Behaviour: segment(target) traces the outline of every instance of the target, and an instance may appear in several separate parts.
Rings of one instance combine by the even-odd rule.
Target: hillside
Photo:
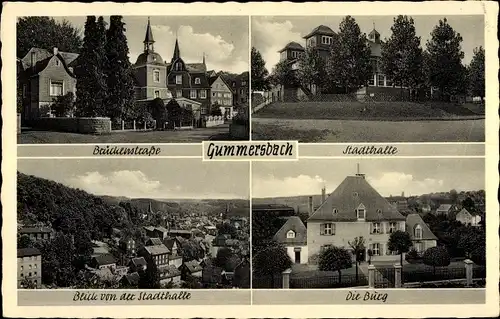
[[[313,197],[313,207],[319,206],[321,202],[321,194],[317,195],[308,195],[286,197],[266,198],[252,198],[252,205],[258,204],[280,204],[289,206],[295,209],[295,211],[304,212],[308,212],[308,200],[309,196]]]

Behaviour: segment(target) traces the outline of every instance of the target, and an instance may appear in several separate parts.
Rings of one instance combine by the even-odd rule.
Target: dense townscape
[[[185,288],[250,288],[250,279],[248,202],[241,200],[205,200],[201,201],[175,200],[129,199],[104,196],[98,197],[79,190],[70,188],[58,183],[18,173],[18,288]]]

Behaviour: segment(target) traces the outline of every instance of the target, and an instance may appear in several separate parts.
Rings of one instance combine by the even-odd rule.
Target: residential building
[[[456,214],[456,220],[462,223],[462,224],[477,227],[481,226],[480,222],[481,222],[482,219],[480,214],[476,212],[469,212],[466,208],[462,208],[459,213]]]
[[[163,243],[161,239],[159,238],[153,237],[155,238],[148,238],[145,243],[145,246],[152,246],[161,245]]]
[[[249,77],[249,73],[250,72],[246,71],[237,76],[232,85],[235,92],[234,103],[237,106],[242,105],[247,103],[249,99],[250,86]]]
[[[181,272],[182,279],[185,280],[189,276],[200,278],[202,277],[202,273],[203,267],[201,267],[199,263],[195,260],[193,260],[188,262],[184,262],[179,269]]]
[[[130,238],[122,238],[119,243],[119,247],[124,251],[126,255],[131,256],[135,256],[136,252],[136,244],[134,239]]]
[[[137,287],[139,283],[140,279],[140,277],[139,273],[135,272],[132,272],[132,273],[124,275],[120,281],[120,284],[124,287]]]
[[[457,211],[457,209],[455,205],[451,204],[441,204],[437,209],[435,213],[437,215],[444,215],[449,216]]]
[[[404,196],[404,192],[401,196],[391,196],[388,198],[387,199],[398,211],[403,212],[408,210],[408,201],[406,197]]]
[[[168,236],[172,237],[176,237],[178,236],[186,239],[190,239],[192,237],[192,233],[190,230],[176,229],[172,229],[168,230]]]
[[[214,236],[216,236],[217,231],[216,226],[210,225],[205,225],[204,228],[207,234]]]
[[[99,241],[92,241],[93,249],[92,257],[104,254],[109,254],[109,245],[106,243]]]
[[[35,241],[40,240],[50,240],[54,238],[54,233],[53,229],[46,227],[24,227],[19,230],[19,234],[22,236],[25,235],[29,237],[31,239]]]
[[[74,72],[78,55],[79,54],[59,51],[56,47],[51,51],[41,48],[32,47],[24,57],[18,60],[18,90],[22,97],[22,121],[29,121],[35,120],[41,117],[48,117],[52,116],[51,106],[56,98],[70,92],[76,93],[76,78]]]
[[[169,257],[169,265],[173,265],[178,268],[182,265],[183,260],[182,256],[178,254],[178,243],[176,239],[172,238],[166,238],[163,240],[163,244],[168,248],[170,252]]]
[[[234,92],[232,86],[224,76],[222,73],[210,78],[211,92],[212,96],[211,99],[212,105],[219,107],[221,112],[226,119],[231,119],[233,115],[233,104]]]
[[[94,256],[91,261],[90,264],[91,267],[97,269],[103,269],[107,268],[113,271],[116,267],[116,261],[112,254],[101,254],[100,255]]]
[[[293,216],[289,217],[283,218],[284,223],[282,227],[278,230],[273,239],[277,242],[282,244],[286,247],[288,254],[293,262],[299,264],[307,264],[308,260],[307,234],[307,230],[301,219],[297,216]]]
[[[170,283],[176,286],[180,285],[181,281],[181,271],[174,265],[167,265],[169,266],[162,267],[158,270],[160,270],[160,284],[165,284]]]
[[[432,232],[429,228],[427,224],[424,222],[419,214],[409,214],[406,219],[406,231],[408,232],[413,243],[413,248],[420,254],[422,254],[429,248],[437,246],[437,238]]]
[[[42,257],[41,253],[38,249],[34,248],[25,248],[17,250],[18,280],[18,288],[22,288],[23,282],[27,279],[31,281],[37,288],[41,288],[42,280]]]
[[[369,248],[373,254],[372,261],[397,261],[397,256],[388,250],[388,240],[391,233],[400,230],[405,231],[405,217],[367,182],[363,174],[357,174],[353,176],[348,176],[325,200],[312,214],[307,221],[307,243],[309,259],[319,254],[321,250],[331,246],[342,247],[352,252],[349,242],[358,237],[364,237],[366,244],[364,255],[365,259]]]
[[[304,55],[305,51],[304,47],[300,44],[296,42],[293,41],[288,43],[285,47],[278,51],[279,54],[280,52],[280,61],[294,61],[301,57],[303,55]]]
[[[169,262],[169,256],[170,252],[166,246],[162,244],[158,245],[150,246],[145,246],[138,250],[138,255],[144,258],[148,264],[154,264],[158,268],[164,266],[168,266]]]
[[[129,263],[129,268],[131,272],[141,272],[146,270],[147,268],[147,263],[144,257],[139,257],[135,258],[132,258]]]

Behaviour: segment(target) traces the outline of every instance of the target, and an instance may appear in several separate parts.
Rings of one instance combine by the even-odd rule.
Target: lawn
[[[356,282],[355,273],[356,275],[356,268],[354,264],[351,268],[341,270],[341,279],[339,284],[338,271],[320,271],[317,269],[317,265],[302,265],[294,264],[292,267],[292,272],[290,278],[291,288],[309,288],[313,289],[318,288],[336,288],[356,286],[363,286],[367,284],[367,279],[361,269],[359,269],[358,276],[358,282]]]
[[[112,133],[99,135],[71,133],[63,132],[41,131],[30,130],[24,131],[17,135],[18,144],[56,144],[79,143],[198,143],[204,140],[230,140],[229,133],[229,125],[225,124],[219,126],[207,128],[197,128],[190,130],[164,131],[113,131]]]
[[[485,142],[485,119],[468,120],[438,121],[433,120],[421,121],[391,121],[357,120],[299,119],[285,119],[278,116],[274,118],[264,118],[256,117],[252,119],[252,140],[297,140],[304,143],[325,142],[329,143],[342,142]]]
[[[366,121],[373,120],[396,121],[432,120],[454,120],[466,118],[484,118],[484,106],[482,109],[475,105],[457,105],[449,103],[425,103],[403,102],[378,102],[364,103],[363,102],[300,102],[294,103],[290,102],[274,103],[263,108],[253,114],[253,118],[301,119],[345,120],[362,120]]]

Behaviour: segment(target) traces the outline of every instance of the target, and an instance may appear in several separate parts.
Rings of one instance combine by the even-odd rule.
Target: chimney
[[[313,201],[313,197],[311,196],[309,196],[308,201],[309,215],[312,215],[313,211],[314,213]]]
[[[406,197],[405,196],[404,190],[401,195],[402,197]]]
[[[323,186],[322,191],[321,203],[322,205],[325,201],[326,199],[326,188],[324,187]]]
[[[36,59],[36,52],[31,52],[31,57],[30,55],[31,59],[31,67],[33,68],[35,67]]]
[[[58,49],[59,48],[55,47],[53,49],[53,55],[58,55]]]

